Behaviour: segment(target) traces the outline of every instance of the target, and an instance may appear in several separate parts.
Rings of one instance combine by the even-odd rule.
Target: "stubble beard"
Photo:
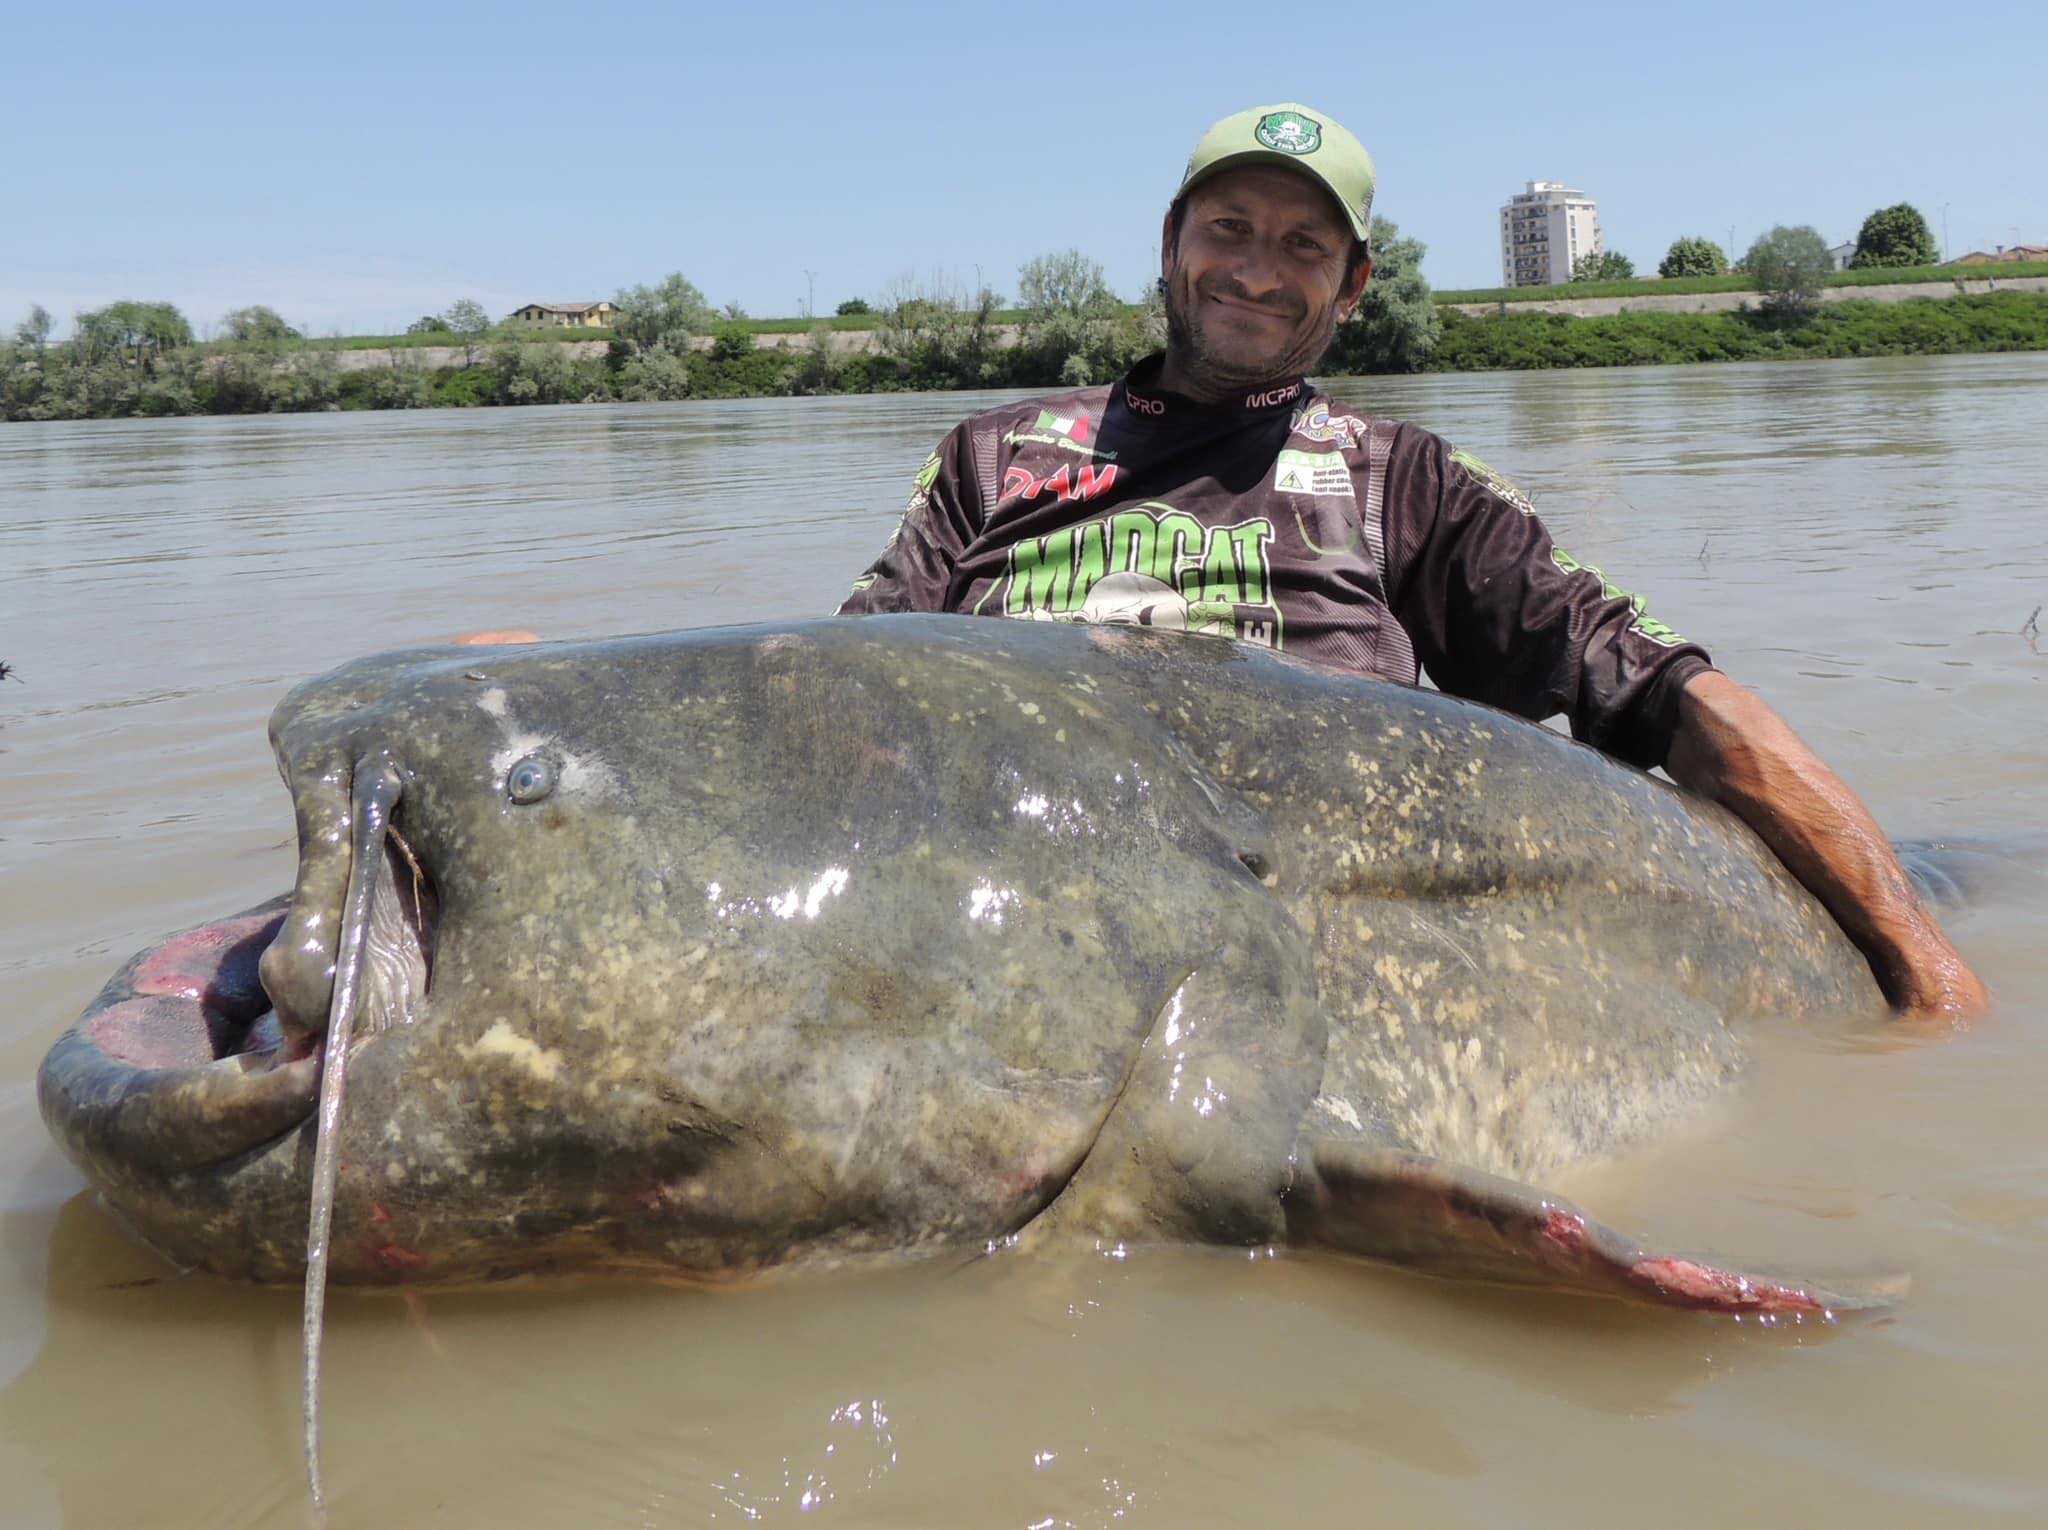
[[[1184,294],[1173,278],[1162,281],[1167,330],[1167,354],[1170,367],[1203,398],[1216,399],[1237,391],[1256,391],[1263,385],[1288,382],[1306,374],[1319,361],[1332,342],[1337,322],[1335,304],[1282,354],[1248,359],[1229,357],[1211,345],[1189,317],[1189,296],[1199,301],[1199,293]]]

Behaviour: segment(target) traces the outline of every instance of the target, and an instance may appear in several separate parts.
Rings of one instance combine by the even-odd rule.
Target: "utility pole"
[[[1948,260],[1949,243],[1948,216],[1950,204],[1945,201],[1942,207],[1942,229],[1941,262],[1945,264]]]
[[[815,317],[814,286],[815,273],[807,268],[805,272],[807,280],[807,294],[805,308],[805,318]]]
[[[1736,263],[1738,258],[1735,247],[1735,226],[1731,224],[1728,236],[1727,261],[1731,268]]]

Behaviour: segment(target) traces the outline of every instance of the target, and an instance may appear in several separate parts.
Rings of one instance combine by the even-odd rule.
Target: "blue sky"
[[[0,121],[12,146],[0,208],[0,324],[41,303],[59,317],[122,297],[175,301],[202,332],[232,306],[265,302],[316,333],[387,331],[467,295],[500,314],[525,301],[597,298],[680,269],[711,297],[765,317],[879,294],[903,279],[1016,291],[1016,267],[1035,254],[1078,246],[1129,296],[1155,274],[1157,223],[1191,144],[1214,119],[1265,100],[1301,99],[1342,121],[1366,142],[1380,167],[1379,211],[1428,244],[1425,272],[1439,288],[1498,282],[1497,207],[1529,178],[1560,179],[1597,197],[1608,245],[1650,269],[1674,237],[1694,233],[1743,246],[1772,223],[1810,223],[1837,242],[1878,205],[1913,201],[1952,250],[2048,240],[2048,175],[2039,158],[2048,7],[2036,0],[1805,9],[1791,4],[1361,7],[1185,3],[1167,6],[767,5],[394,6],[106,5],[21,7],[0,50]]]

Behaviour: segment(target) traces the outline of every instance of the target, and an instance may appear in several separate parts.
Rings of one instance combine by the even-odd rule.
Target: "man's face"
[[[1168,323],[1169,367],[1180,387],[1207,396],[1308,371],[1327,346],[1337,323],[1350,314],[1370,272],[1364,265],[1347,281],[1346,267],[1354,235],[1329,193],[1309,177],[1277,166],[1255,165],[1225,171],[1200,184],[1187,198],[1177,242],[1170,215],[1163,237],[1162,261]]]

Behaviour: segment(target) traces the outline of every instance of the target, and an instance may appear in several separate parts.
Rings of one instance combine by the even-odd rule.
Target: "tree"
[[[1027,354],[1026,375],[1080,387],[1113,375],[1127,364],[1121,330],[1115,322],[1125,311],[1108,287],[1101,266],[1076,249],[1035,257],[1019,268],[1019,306],[1022,312],[1020,349]],[[1000,298],[992,292],[986,296],[992,307],[1000,304]]]
[[[192,344],[193,336],[188,322],[175,306],[167,302],[149,303],[123,299],[98,310],[82,312],[74,319],[74,351],[77,359],[88,365],[124,352],[140,367],[146,368],[162,353]]]
[[[1687,236],[1674,241],[1658,266],[1659,275],[1666,278],[1717,276],[1726,273],[1726,257],[1719,246],[1706,238]]]
[[[1413,372],[1426,367],[1441,337],[1442,321],[1420,268],[1427,248],[1420,240],[1402,238],[1393,221],[1378,216],[1372,220],[1368,247],[1374,260],[1371,278],[1352,318],[1339,325],[1328,363],[1346,372]]]
[[[1617,251],[1601,251],[1584,254],[1574,263],[1570,280],[1575,283],[1631,280],[1635,275],[1632,260]]]
[[[481,304],[472,299],[464,298],[451,303],[441,316],[446,328],[464,349],[464,368],[474,365],[476,349],[489,334],[493,326],[490,317]]]
[[[409,324],[405,332],[409,335],[416,335],[449,332],[449,324],[440,315],[425,315]]]
[[[620,364],[617,376],[617,397],[628,402],[672,401],[688,398],[692,392],[686,357],[661,342],[636,351]]]
[[[1900,203],[1874,212],[1867,217],[1858,234],[1855,253],[1849,263],[1851,268],[1926,266],[1936,264],[1939,257],[1934,238],[1922,214],[1910,204]]]
[[[221,321],[228,340],[247,343],[273,343],[304,338],[300,333],[273,310],[263,305],[254,305],[230,311]]]
[[[33,304],[27,315],[16,328],[15,335],[16,342],[23,346],[33,348],[39,358],[43,355],[53,326],[52,316],[39,304]]]
[[[1788,322],[1803,318],[1817,309],[1822,291],[1834,267],[1824,238],[1810,226],[1787,227],[1779,224],[1757,239],[1743,258],[1743,267],[1753,278],[1763,297],[1763,312]]]
[[[802,395],[826,394],[832,392],[840,370],[839,359],[834,349],[832,328],[820,320],[811,327],[803,357],[791,379],[791,392]]]
[[[870,305],[864,300],[859,298],[852,298],[844,301],[837,305],[835,312],[839,316],[865,315],[871,313]]]
[[[984,286],[970,304],[961,294],[937,280],[923,285],[908,275],[895,280],[883,294],[876,336],[876,351],[895,362],[897,379],[913,387],[982,386],[995,382],[995,315],[1000,306],[1000,296]]]
[[[1019,268],[1019,306],[1031,316],[1047,320],[1060,316],[1079,318],[1103,315],[1116,306],[1100,264],[1073,248],[1063,252],[1035,257]]]
[[[620,311],[613,330],[618,338],[644,351],[662,343],[678,355],[688,350],[691,337],[709,331],[714,314],[701,291],[679,273],[672,273],[654,287],[640,286],[619,290],[614,303]]]
[[[741,323],[750,318],[743,306],[736,300],[731,300],[726,303],[720,311],[724,320],[730,323]]]

